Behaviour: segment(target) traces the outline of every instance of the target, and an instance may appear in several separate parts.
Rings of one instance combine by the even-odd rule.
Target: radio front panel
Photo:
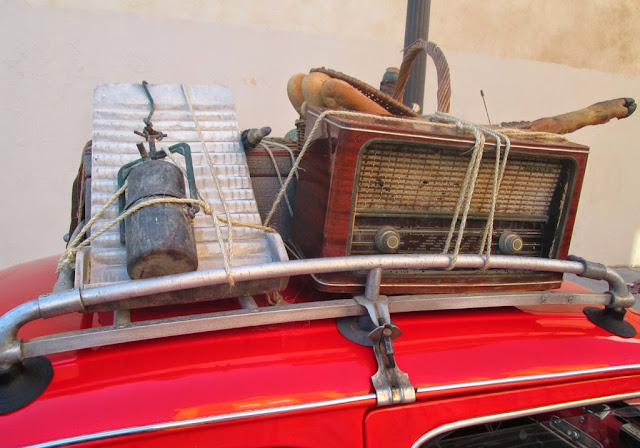
[[[471,155],[472,140],[469,135],[451,128],[417,121],[415,125],[391,125],[371,119],[337,119],[333,117],[321,125],[301,164],[290,243],[297,256],[308,258],[316,257],[392,253],[434,254],[443,252]],[[545,137],[538,134],[520,134],[514,138],[495,207],[491,253],[565,259],[567,254],[589,148],[554,137]],[[561,275],[547,272],[469,271],[426,271],[399,270],[383,272],[382,293],[449,292],[476,290],[535,290],[560,286]],[[486,224],[491,212],[496,153],[494,141],[487,139],[459,253],[479,254]],[[326,291],[352,293],[360,290],[364,284],[362,273],[317,275],[315,279],[319,288]],[[312,109],[306,129],[313,127],[315,113]]]

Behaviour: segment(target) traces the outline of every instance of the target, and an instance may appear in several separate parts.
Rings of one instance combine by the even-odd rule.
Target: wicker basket
[[[306,124],[306,120],[304,119],[298,119],[295,121],[295,125],[297,129],[297,135],[298,149],[301,150],[304,144],[305,140]]]
[[[419,113],[415,112],[403,104],[397,101],[390,96],[373,87],[366,83],[355,78],[340,72],[322,67],[312,69],[311,72],[318,72],[326,74],[332,77],[346,82],[358,90],[366,96],[387,110],[394,115],[414,117],[422,117]]]

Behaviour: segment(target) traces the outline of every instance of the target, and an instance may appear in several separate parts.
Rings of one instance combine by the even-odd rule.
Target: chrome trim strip
[[[293,412],[377,399],[374,393],[359,396],[295,405],[226,414],[126,428],[73,437],[31,445],[30,448],[44,448],[57,447],[124,436],[207,424]],[[439,427],[426,433],[411,446],[414,447],[439,434],[463,427],[490,422],[506,418],[512,418],[561,409],[629,398],[634,398],[640,396],[640,391],[626,394],[610,396],[587,400],[566,403],[474,418],[448,424]],[[416,393],[492,384],[501,384],[531,380],[540,380],[627,370],[640,369],[640,364],[632,364],[623,366],[589,369],[552,374],[534,375],[520,377],[420,388],[416,389]]]
[[[249,411],[154,424],[107,431],[45,442],[28,446],[32,448],[46,448],[64,446],[93,441],[136,434],[153,432],[221,422],[266,416],[359,402],[376,399],[376,394],[367,394],[358,396],[310,403]],[[534,375],[501,379],[418,388],[415,393],[438,391],[460,388],[467,388],[475,386],[515,383],[531,380],[542,380],[611,372],[640,369],[640,364],[631,364],[622,366],[588,369],[550,374]],[[457,428],[452,425],[494,416],[484,416],[444,425],[429,432],[421,437],[427,437],[421,442],[417,441],[413,446],[439,434]],[[597,398],[591,404],[612,400],[617,396]],[[629,398],[640,397],[640,391],[629,394]],[[544,412],[544,408],[532,408],[533,413]],[[494,414],[501,419],[504,414]],[[459,427],[470,426],[472,424],[463,424]],[[568,402],[568,406],[579,402]],[[446,428],[440,432],[435,432],[442,428]],[[561,407],[548,410],[564,409]]]
[[[456,389],[463,389],[475,387],[499,385],[525,382],[528,381],[541,381],[579,376],[618,372],[629,370],[640,370],[640,364],[629,364],[631,365],[614,366],[570,371],[554,373],[502,378],[489,380],[461,383],[455,383],[443,385],[425,387],[417,388],[416,393],[423,393],[439,391],[444,391]]]
[[[411,445],[411,448],[420,448],[421,445],[430,439],[447,432],[466,427],[482,424],[490,423],[502,420],[528,416],[540,413],[549,412],[577,407],[635,398],[640,396],[640,391],[630,392],[631,393],[613,395],[591,399],[580,400],[576,401],[520,410],[478,417],[462,420],[446,424],[433,429],[424,434]]]
[[[65,446],[136,434],[149,433],[158,431],[175,429],[241,419],[252,418],[333,406],[371,400],[375,402],[376,398],[376,394],[367,394],[358,396],[294,405],[248,411],[204,417],[178,421],[174,421],[112,430],[79,436],[60,439],[28,446],[28,448],[48,448]]]

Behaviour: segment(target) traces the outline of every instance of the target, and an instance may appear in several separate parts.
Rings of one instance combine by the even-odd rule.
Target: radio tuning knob
[[[499,248],[502,253],[506,255],[513,255],[519,252],[523,247],[523,240],[517,233],[508,231],[503,233],[500,237],[499,242]]]
[[[396,230],[391,227],[386,226],[379,229],[375,236],[374,240],[374,244],[377,250],[384,253],[396,253],[400,245],[400,236]]]

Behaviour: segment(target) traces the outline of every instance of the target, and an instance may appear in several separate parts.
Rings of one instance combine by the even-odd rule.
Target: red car
[[[575,285],[565,284],[559,290],[544,292],[436,296],[415,301],[411,296],[388,298],[392,322],[385,317],[385,305],[373,290],[367,299],[378,304],[369,310],[383,322],[375,349],[366,346],[368,332],[354,316],[363,316],[365,308],[348,299],[328,300],[301,280],[291,281],[283,296],[290,304],[270,308],[262,298],[131,311],[131,323],[113,322],[114,312],[76,313],[28,323],[20,331],[22,355],[28,358],[16,384],[3,372],[4,386],[11,383],[16,391],[2,390],[2,407],[22,398],[32,402],[0,417],[3,446],[64,446],[71,445],[276,447],[347,446],[387,447],[397,446],[637,446],[640,387],[639,339],[617,336],[589,322],[578,303],[607,303],[610,296],[583,292]],[[2,271],[2,313],[20,305],[26,298],[48,293],[53,285],[56,260],[49,258]],[[50,359],[54,375],[49,384],[40,377],[52,374],[27,362],[45,354]],[[43,295],[39,304],[42,317],[58,314]],[[640,315],[630,310],[626,319],[634,328],[640,327]],[[578,272],[581,262],[565,262]],[[44,387],[38,398],[24,397]],[[492,308],[459,309],[487,304]],[[9,319],[3,316],[3,332]]]
[[[0,271],[0,444],[4,447],[102,446],[345,447],[640,447],[640,315],[631,309],[635,302],[621,277],[604,266],[567,256],[588,149],[560,139],[518,132],[509,139],[499,131],[440,116],[445,122],[308,109],[305,136],[282,189],[278,185],[280,159],[270,152],[279,201],[297,172],[297,191],[290,204],[293,221],[276,223],[289,244],[279,259],[234,264],[227,259],[220,222],[232,223],[229,216],[198,198],[208,185],[200,177],[214,166],[203,162],[210,137],[221,139],[216,165],[231,161],[222,178],[238,188],[217,192],[245,204],[269,191],[249,150],[267,131],[243,133],[253,188],[244,172],[239,135],[221,101],[231,97],[222,88],[151,86],[159,121],[168,134],[197,139],[157,151],[155,145],[165,134],[152,128],[153,101],[146,84],[108,87],[96,91],[94,118],[92,172],[83,164],[74,192],[71,249],[98,215],[122,197],[120,211],[127,229],[101,241],[95,228],[74,261],[68,251],[60,263],[53,257]],[[167,256],[169,245],[195,249],[188,233],[192,220],[198,242],[218,240],[217,266],[202,265],[217,246],[197,246],[200,269],[163,270],[184,262]],[[565,272],[609,282],[609,292],[601,295],[561,281]],[[141,160],[137,160],[127,119],[147,116],[146,92],[152,107],[142,135],[150,145],[138,144]],[[180,195],[164,177],[150,186],[140,184],[155,176],[131,174],[141,165],[175,171]],[[182,172],[159,159],[179,151],[185,157],[191,195],[186,198]],[[240,232],[236,247],[271,247],[281,241],[277,235],[256,243]],[[198,215],[195,206],[213,217],[215,229],[198,224],[211,217]],[[240,225],[266,234],[273,231],[251,221]],[[153,263],[139,247],[150,243]],[[126,220],[133,215],[148,217],[143,224]],[[190,159],[189,146],[205,148]],[[103,260],[119,259],[117,267]]]

